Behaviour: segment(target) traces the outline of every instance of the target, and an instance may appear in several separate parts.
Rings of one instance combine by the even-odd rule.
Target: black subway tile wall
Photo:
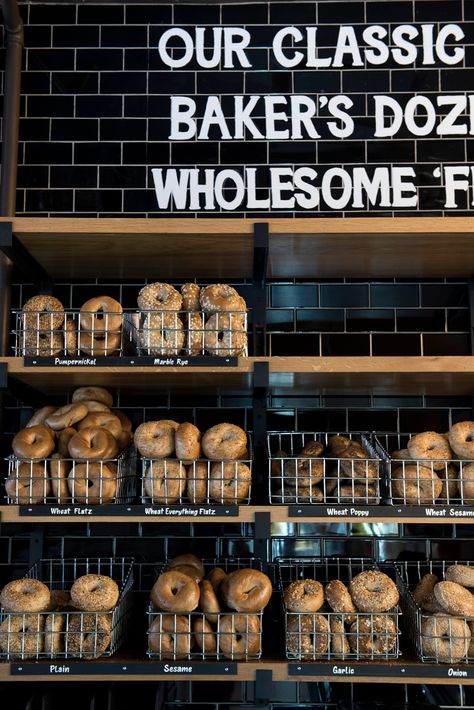
[[[199,169],[199,180],[204,180],[204,170],[235,170],[256,167],[259,201],[268,197],[271,167],[293,171],[304,166],[318,171],[312,185],[319,188],[328,170],[342,170],[352,177],[354,170],[367,168],[368,181],[374,179],[376,169],[415,168],[418,200],[403,213],[425,215],[474,214],[468,190],[456,190],[457,208],[449,206],[443,180],[434,171],[454,164],[463,165],[474,153],[471,109],[466,105],[458,119],[459,132],[439,136],[439,121],[450,109],[436,104],[441,92],[465,97],[472,89],[474,77],[474,14],[471,0],[395,2],[371,0],[341,4],[335,0],[306,1],[286,3],[277,0],[247,5],[187,3],[131,3],[21,4],[25,30],[22,118],[18,204],[20,213],[70,214],[107,216],[118,211],[128,216],[181,214],[215,216],[230,214],[224,203],[214,205],[214,209],[180,210],[172,200],[158,207],[151,169]],[[378,64],[368,62],[363,31],[378,23],[390,35],[401,24],[432,27],[435,33],[450,22],[458,24],[462,32],[463,61],[450,64],[436,55],[423,61],[419,42],[417,59],[406,64],[396,63],[391,52],[395,46],[391,39],[387,56]],[[238,27],[249,31],[251,39],[245,54],[249,66],[236,60],[232,66],[201,67],[193,54],[188,64],[170,69],[159,55],[158,42],[166,30],[178,27],[193,35],[195,24],[206,29],[206,58],[212,58],[211,28]],[[434,125],[416,137],[403,120],[396,134],[382,139],[375,137],[375,107],[377,95],[395,99],[403,111],[412,96],[420,95],[433,106]],[[208,98],[212,94],[227,120],[228,135],[219,123],[217,112],[210,117],[209,138],[171,139],[171,95],[180,95],[195,102],[199,128]],[[376,216],[401,214],[400,206],[374,204],[337,201],[339,185],[333,184],[333,200],[321,199],[310,208],[293,204],[270,207],[274,213],[296,217],[350,215]],[[315,102],[315,112],[311,119],[316,135],[310,135],[306,128],[291,138],[282,133],[271,139],[265,135],[265,100],[275,101],[275,131],[287,130],[292,122],[284,112],[294,94]],[[340,65],[307,66],[306,27],[317,28],[317,59],[333,61],[341,22],[354,28],[358,48],[344,51]],[[276,33],[286,27],[295,27],[304,39],[282,43],[290,59],[299,49],[304,59],[287,68],[277,61],[272,45]],[[243,96],[244,107],[253,96],[257,104],[243,136],[234,137],[234,96]],[[92,153],[95,164],[117,167],[117,171],[97,172],[94,183],[87,180],[87,187],[107,195],[83,196],[84,174],[74,168],[88,162]],[[351,104],[346,113],[354,125],[343,138],[333,132],[345,122],[335,117],[333,103],[342,94]],[[262,214],[245,200],[231,208],[234,216]],[[49,165],[70,169],[70,179],[60,186]],[[183,41],[174,37],[169,41],[173,60],[183,55]],[[136,164],[146,169],[118,181],[116,176]],[[36,190],[70,192],[37,199]],[[415,116],[423,127],[427,109],[420,107]],[[33,172],[29,169],[37,164],[47,168],[43,174]],[[227,184],[224,195],[233,193]]]

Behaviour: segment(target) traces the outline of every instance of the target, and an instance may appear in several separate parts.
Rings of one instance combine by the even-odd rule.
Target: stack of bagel
[[[81,352],[94,356],[109,356],[121,352],[122,344],[123,310],[119,302],[108,296],[99,296],[90,299],[83,304],[76,318],[71,313],[65,314],[63,304],[55,297],[48,295],[38,295],[29,299],[22,308],[18,347],[22,354],[29,356],[53,356],[61,353],[76,357]]]
[[[118,493],[118,482],[117,457],[133,442],[132,425],[127,415],[118,410],[112,409],[113,397],[105,388],[92,386],[78,388],[73,393],[71,403],[62,407],[46,406],[36,412],[24,428],[13,437],[12,446],[14,457],[10,461],[10,473],[5,482],[5,486],[9,501],[18,504],[38,504],[52,501],[60,503],[102,504],[114,502]]]
[[[443,582],[436,574],[426,573],[419,581],[412,593],[414,601],[421,613],[421,647],[423,656],[444,663],[456,663],[460,661],[472,662],[474,658],[474,567],[464,564],[454,564],[446,566]]]
[[[137,300],[141,315],[139,331],[139,346],[142,354],[153,355],[175,356],[182,352],[188,355],[195,356],[207,353],[220,356],[237,356],[245,354],[247,349],[246,318],[246,302],[231,285],[223,284],[214,284],[202,287],[195,283],[185,283],[179,291],[169,284],[157,282],[146,285],[139,293]]]
[[[112,611],[119,600],[119,587],[111,577],[97,574],[87,574],[76,578],[69,591],[58,589],[52,590],[40,580],[23,578],[8,583],[0,593],[0,604],[3,618],[0,628],[0,649],[8,658],[66,657],[97,658],[107,651],[110,646],[112,635]]]
[[[249,502],[252,474],[248,459],[247,433],[235,424],[224,423],[213,426],[202,435],[200,431],[194,424],[187,422],[179,424],[172,420],[159,420],[143,423],[137,427],[134,438],[138,450],[143,457],[143,493],[152,503],[165,504],[181,503],[186,500],[193,504],[215,502],[227,505]]]
[[[391,452],[391,488],[393,501],[411,504],[422,504],[456,502],[474,505],[474,421],[464,421],[454,424],[445,435],[430,431],[413,435],[408,441],[406,448]]]
[[[268,576],[256,569],[243,568],[228,572],[220,567],[211,566],[206,569],[202,561],[192,554],[184,554],[173,559],[156,581],[151,591],[151,601],[153,605],[148,633],[148,644],[150,653],[164,659],[223,657],[237,660],[260,657],[262,639],[261,613],[271,599],[272,585]]]
[[[396,655],[398,632],[396,612],[392,612],[399,602],[399,594],[395,584],[388,575],[376,570],[365,570],[353,578],[348,587],[340,579],[331,580],[325,585],[313,579],[300,579],[289,584],[283,592],[284,607],[286,614],[286,646],[288,656],[294,658],[358,658],[388,657]]]
[[[286,452],[280,449],[272,455],[271,472],[274,486],[273,501],[279,503],[320,503],[324,502],[372,504],[379,503],[378,468],[377,462],[372,459],[371,455],[358,440],[340,435],[329,436],[327,446],[316,439],[308,441],[301,450],[290,458]]]

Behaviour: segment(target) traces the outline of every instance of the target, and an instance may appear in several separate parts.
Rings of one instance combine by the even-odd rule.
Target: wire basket
[[[474,562],[466,561],[396,561],[394,564],[400,581],[401,597],[406,631],[414,647],[419,658],[423,662],[436,663],[474,663],[474,621],[470,618],[459,616],[453,616],[446,612],[438,614],[424,609],[414,600],[413,592],[420,579],[427,574],[435,574],[441,582],[444,577],[446,568],[451,565],[460,564],[468,566],[474,566]]]
[[[7,612],[0,608],[0,659],[7,661],[12,659],[73,658],[90,660],[103,656],[112,656],[122,644],[125,635],[127,618],[131,608],[131,590],[133,583],[133,558],[76,558],[72,559],[42,559],[35,563],[25,575],[25,579],[37,579],[47,585],[51,592],[68,592],[76,578],[88,574],[99,574],[111,577],[119,587],[119,598],[113,609],[107,612],[77,611],[70,605],[59,604],[58,610],[33,613]]]
[[[13,337],[13,349],[15,356],[49,357],[60,356],[67,358],[88,355],[95,357],[120,356],[131,350],[131,330],[132,312],[114,313],[85,311],[77,309],[68,309],[58,312],[12,310],[15,326],[11,332]]]
[[[252,613],[243,613],[227,610],[212,615],[211,620],[206,621],[206,614],[198,611],[182,614],[174,614],[156,610],[150,601],[148,608],[148,657],[162,660],[225,660],[251,660],[260,658],[262,651],[262,632],[263,611]],[[206,574],[214,567],[219,567],[228,573],[239,569],[248,568],[261,570],[261,562],[257,559],[234,558],[222,559],[203,559]],[[160,574],[168,570],[168,561],[161,570]]]
[[[143,504],[208,505],[249,505],[251,500],[253,455],[251,437],[247,435],[248,458],[240,460],[227,460],[213,461],[206,459],[199,459],[188,465],[177,459],[158,459],[142,458],[141,496]]]
[[[383,458],[386,471],[387,503],[394,505],[444,505],[448,504],[459,505],[474,505],[474,470],[472,475],[467,467],[474,464],[473,460],[430,460],[424,459],[412,460],[408,458],[393,458],[392,453],[396,451],[402,453],[406,450],[408,441],[415,434],[401,433],[377,433],[375,439],[375,445],[379,454]]]
[[[269,494],[271,504],[344,504],[379,505],[381,498],[381,480],[382,462],[371,441],[369,434],[359,433],[346,433],[338,434],[361,444],[367,453],[367,458],[348,458],[320,456],[307,457],[299,455],[302,449],[315,440],[326,448],[330,439],[336,432],[269,432],[267,436],[267,449],[269,464]]]
[[[284,591],[292,582],[308,579],[316,580],[324,585],[332,580],[340,580],[346,585],[360,572],[373,569],[383,572],[392,578],[396,577],[393,566],[374,564],[373,560],[361,558],[277,558],[277,562],[280,592],[285,621],[285,645],[286,657],[291,660],[387,660],[399,657],[399,619],[401,611],[398,605],[384,613],[355,612],[351,614],[335,613],[325,602],[317,613],[289,612],[284,601]]]
[[[5,481],[7,503],[11,505],[66,504],[72,503],[90,505],[113,504],[123,504],[132,502],[136,494],[136,450],[131,445],[116,458],[94,462],[90,461],[79,462],[73,459],[60,458],[24,459],[11,455],[5,459],[8,467],[8,475]]]
[[[181,354],[192,356],[210,355],[225,357],[248,355],[248,323],[246,311],[216,313],[211,315],[202,311],[191,312],[183,311],[141,311],[132,318],[132,337],[138,354],[149,356],[175,356]]]

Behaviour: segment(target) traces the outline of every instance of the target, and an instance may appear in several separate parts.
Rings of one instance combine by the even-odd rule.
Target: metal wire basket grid
[[[263,621],[263,611],[251,613],[244,613],[226,610],[211,615],[196,611],[188,613],[176,614],[156,610],[150,601],[147,611],[148,623],[148,646],[147,655],[151,658],[162,660],[258,660],[262,653]],[[223,559],[216,558],[202,560],[206,573],[216,566],[228,573],[238,569],[262,569],[261,561],[255,558],[233,558]],[[168,561],[160,571],[160,574],[168,569]]]
[[[474,663],[474,623],[472,618],[450,615],[447,611],[434,613],[423,609],[415,600],[413,592],[420,579],[427,574],[435,574],[441,582],[448,566],[458,564],[469,566],[474,566],[474,562],[468,561],[435,561],[428,560],[415,562],[397,561],[394,564],[400,582],[401,600],[405,630],[421,662],[443,664]]]
[[[95,357],[120,356],[131,350],[131,327],[132,313],[111,313],[99,311],[95,312],[67,309],[54,312],[12,310],[15,326],[11,332],[13,339],[13,349],[15,356],[53,357],[54,356],[75,357],[85,354]]]
[[[251,502],[253,454],[251,437],[247,433],[247,442],[248,458],[240,460],[233,459],[214,461],[207,459],[199,459],[188,465],[177,459],[158,459],[142,458],[141,496],[143,504],[161,504],[170,505],[174,504],[213,505],[247,505]]]
[[[285,623],[285,647],[286,657],[290,660],[347,660],[374,661],[395,659],[400,655],[399,644],[400,635],[399,620],[402,611],[398,605],[386,612],[355,612],[351,614],[334,613],[326,602],[316,613],[289,612],[284,600],[284,591],[292,582],[308,579],[316,580],[324,585],[332,580],[339,580],[347,585],[359,572],[375,569],[395,578],[393,566],[374,563],[372,559],[358,558],[276,558],[279,588]]]
[[[248,355],[248,319],[246,311],[229,311],[210,314],[203,311],[186,311],[154,310],[152,311],[142,311],[132,316],[132,338],[139,355],[175,356],[181,354],[192,356],[209,355],[226,357]]]
[[[271,504],[323,504],[327,503],[340,504],[378,505],[381,500],[382,478],[381,480],[382,462],[371,441],[370,434],[365,433],[313,432],[268,432],[267,437],[267,450],[269,465],[269,495]],[[362,445],[367,453],[367,458],[352,458],[325,456],[324,451],[318,456],[301,455],[301,450],[316,440],[326,449],[331,437],[336,435],[343,436]]]
[[[24,459],[11,455],[5,459],[8,467],[8,475],[5,480],[6,499],[9,505],[66,504],[70,503],[90,505],[109,504],[123,504],[132,502],[136,494],[136,450],[131,445],[116,458],[97,461],[89,461],[79,462],[73,459],[60,458]]]
[[[51,592],[60,591],[68,592],[75,580],[84,574],[99,574],[111,577],[119,585],[119,597],[113,609],[107,612],[81,611],[75,609],[70,605],[60,606],[57,610],[32,613],[10,612],[0,609],[0,659],[6,661],[13,659],[72,658],[89,660],[104,656],[112,656],[122,644],[125,636],[128,616],[131,610],[133,578],[133,558],[75,558],[71,559],[41,559],[25,574],[25,579],[37,579],[47,585]]]
[[[474,460],[444,459],[435,460],[421,459],[414,460],[402,457],[408,442],[414,434],[404,433],[376,433],[374,441],[378,454],[383,457],[387,492],[386,499],[390,505],[474,505]],[[392,456],[397,451],[397,457]]]

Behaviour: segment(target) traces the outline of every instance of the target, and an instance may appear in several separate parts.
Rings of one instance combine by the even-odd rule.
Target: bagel
[[[44,618],[41,614],[29,613],[24,614],[8,614],[3,622],[0,626],[0,650],[6,654],[7,658],[36,658],[43,652]]]
[[[69,451],[69,444],[70,440],[77,432],[76,428],[71,427],[67,427],[61,431],[56,433],[57,439],[57,450],[62,458],[66,458],[70,456]]]
[[[195,283],[186,283],[182,285],[180,290],[182,298],[182,307],[184,311],[191,312],[200,311],[200,294],[201,290],[200,286]]]
[[[122,336],[121,332],[116,332],[106,331],[102,334],[95,335],[91,332],[85,331],[79,331],[78,336],[78,346],[79,350],[89,355],[106,357],[120,353],[122,342]]]
[[[205,324],[204,329],[204,346],[206,351],[212,355],[224,357],[231,357],[245,354],[248,342],[244,317],[239,314],[227,313],[216,313],[209,318]]]
[[[104,654],[110,646],[112,638],[111,629],[111,617],[106,614],[89,613],[81,614],[74,614],[70,614],[65,635],[65,653],[75,657],[91,659],[97,658]]]
[[[399,593],[395,584],[386,574],[375,570],[366,570],[354,577],[350,583],[350,593],[356,608],[360,611],[365,612],[378,613],[388,611],[397,605],[399,600]]]
[[[184,347],[186,354],[193,356],[204,354],[205,348],[204,342],[205,330],[205,324],[202,314],[197,312],[188,312],[183,315],[185,340]]]
[[[440,496],[443,486],[442,482],[435,472],[429,468],[413,464],[398,467],[392,471],[392,478],[391,482],[393,499],[410,504],[426,504],[433,503]]]
[[[455,564],[447,567],[445,571],[445,580],[454,582],[468,588],[474,588],[474,567],[461,564]]]
[[[109,391],[104,388],[96,386],[87,386],[85,387],[80,387],[73,392],[72,398],[72,402],[90,401],[91,400],[98,402],[102,402],[110,408],[113,404],[113,398]]]
[[[199,574],[201,579],[203,578],[205,573],[205,569],[202,561],[198,557],[191,553],[186,553],[178,556],[174,558],[170,561],[168,565],[169,569],[185,565],[186,566],[192,566],[196,568]]]
[[[444,613],[437,613],[430,617],[423,619],[421,627],[421,642],[423,655],[443,663],[457,663],[462,660],[467,660],[467,657],[471,639],[471,632],[469,626],[464,620],[448,616]]]
[[[142,354],[151,355],[162,355],[171,356],[178,355],[185,343],[185,334],[183,324],[178,315],[174,313],[162,312],[164,313],[149,313],[145,318],[142,326],[139,330],[139,343]]]
[[[201,451],[201,447],[200,442],[201,438],[201,434],[198,428],[192,424],[186,422],[179,425],[175,432],[175,442],[176,458],[180,460],[185,464],[188,465],[199,458]]]
[[[176,571],[186,575],[195,581],[199,584],[201,582],[202,578],[201,574],[198,572],[197,568],[191,565],[180,565],[173,568],[173,571]]]
[[[35,330],[24,331],[22,343],[21,354],[27,356],[38,356],[42,357],[53,356],[60,354],[64,352],[64,338],[62,332],[51,331],[43,332]]]
[[[114,299],[108,296],[104,295],[92,298],[85,302],[81,307],[79,315],[80,335],[82,335],[82,331],[88,331],[95,336],[99,335],[110,334],[121,330],[123,322],[123,312],[121,304]]]
[[[95,427],[87,427],[75,433],[71,438],[68,446],[70,456],[77,461],[101,461],[109,459],[114,459],[118,453],[118,446],[116,440],[110,432],[106,429]]]
[[[221,611],[221,607],[212,585],[210,581],[206,580],[202,580],[200,583],[200,596],[199,605],[201,610],[205,615],[207,620],[211,623],[216,624],[218,621],[218,615]]]
[[[210,496],[209,489],[209,469],[208,462],[201,461],[197,461],[188,467],[186,475],[187,483],[186,494],[192,504],[196,504],[209,503]]]
[[[286,647],[289,655],[300,659],[307,658],[316,658],[320,657],[326,653],[329,647],[330,631],[330,627],[327,618],[322,614],[298,614],[287,616]]]
[[[52,491],[53,494],[59,503],[68,503],[70,500],[69,490],[67,480],[70,468],[69,464],[70,462],[63,459],[59,453],[53,454],[49,463],[49,467]]]
[[[109,412],[93,412],[87,414],[85,418],[78,423],[78,430],[80,431],[85,428],[90,427],[97,427],[107,429],[114,437],[117,441],[119,439],[122,433],[122,426],[119,418],[111,413]]]
[[[38,425],[44,425],[46,418],[52,414],[56,411],[57,407],[53,406],[46,406],[36,411],[26,424],[25,428],[29,428]]]
[[[156,581],[152,588],[150,596],[155,608],[176,614],[193,612],[198,606],[200,593],[198,584],[187,575],[171,570],[161,574]]]
[[[227,284],[214,284],[202,288],[200,294],[200,302],[202,310],[208,314],[212,314],[226,312],[239,312],[244,313],[246,310],[246,302],[233,287]]]
[[[245,503],[249,503],[252,476],[250,468],[245,463],[229,461],[220,463],[216,462],[212,464],[210,473],[209,490],[210,497],[215,501],[224,505]]]
[[[320,609],[324,602],[324,589],[320,582],[310,579],[298,580],[291,583],[284,591],[284,601],[287,611],[292,612],[316,612]]]
[[[64,645],[63,640],[65,635],[66,615],[63,613],[57,611],[48,615],[45,620],[44,631],[44,652],[52,657],[64,652]]]
[[[101,462],[87,462],[83,463],[75,463],[68,476],[67,482],[69,491],[73,502],[92,505],[103,504],[107,504],[115,502],[117,493],[117,473],[115,467],[110,463],[107,465]]]
[[[50,295],[38,295],[31,298],[23,305],[22,312],[22,320],[24,329],[42,331],[49,330],[53,331],[61,327],[64,320],[64,307],[58,299]]]
[[[5,481],[5,488],[7,495],[15,505],[26,505],[46,503],[51,488],[49,479],[47,477],[47,470],[45,462],[39,463],[25,461],[17,465],[15,471],[8,476]]]
[[[333,657],[344,659],[350,652],[350,646],[345,633],[344,622],[338,617],[333,617],[331,616],[329,621],[330,625],[330,652]]]
[[[470,421],[465,421],[454,424],[449,431],[449,444],[458,457],[462,459],[474,459],[474,422]]]
[[[261,636],[262,632],[261,628],[260,617],[247,614],[230,614],[228,615],[222,615],[219,620],[217,635],[219,648],[220,652],[226,657],[232,659],[246,659],[259,656],[261,653]]]
[[[74,402],[59,408],[47,418],[45,422],[49,427],[55,431],[59,431],[72,426],[87,417],[88,413],[87,407],[83,404],[79,402],[75,403]]]
[[[217,641],[216,636],[213,631],[212,627],[206,618],[196,617],[193,622],[193,632],[197,644],[202,653],[203,658],[210,656],[215,656],[217,653]]]
[[[139,309],[143,311],[180,311],[182,307],[182,298],[179,292],[171,285],[164,283],[157,282],[149,284],[142,288],[138,294],[137,301]]]
[[[413,597],[417,605],[423,607],[424,602],[428,599],[433,592],[435,585],[440,581],[437,575],[430,573],[426,573],[420,580],[413,591]]]
[[[157,459],[164,458],[170,456],[174,453],[175,445],[175,433],[179,426],[179,424],[171,420],[159,420],[140,424],[135,431],[134,438],[135,443],[141,455],[146,458]]]
[[[452,459],[452,452],[449,445],[443,435],[430,431],[417,434],[409,439],[407,446],[410,456],[414,460],[422,459],[423,463],[430,460],[433,470],[441,470],[445,468],[444,461]]]
[[[20,430],[14,437],[12,441],[12,448],[14,453],[18,458],[33,459],[42,459],[46,458],[53,452],[55,444],[53,435],[50,429],[44,425],[36,425]]]
[[[162,659],[171,659],[176,660],[188,657],[191,651],[193,644],[193,637],[191,633],[190,620],[188,616],[180,616],[176,614],[157,614],[149,628],[148,633],[148,646],[150,651]]]
[[[222,423],[212,427],[205,432],[202,438],[201,444],[203,452],[207,458],[213,461],[234,460],[242,459],[246,456],[247,450],[247,433],[237,425],[226,423]]]
[[[460,468],[458,485],[462,503],[471,505],[474,504],[474,463],[470,463],[466,464],[462,463]]]
[[[239,612],[252,613],[262,611],[267,605],[270,600],[272,593],[272,585],[270,580],[263,572],[253,569],[239,569],[227,575],[223,581],[220,589],[223,601],[229,608]]]
[[[117,603],[119,596],[119,589],[117,584],[111,577],[104,575],[90,573],[79,577],[75,580],[70,590],[71,602],[78,609],[85,611],[107,612],[113,609]]]
[[[351,626],[348,636],[349,644],[352,651],[356,653],[358,657],[372,657],[378,655],[386,655],[392,652],[396,649],[398,636],[397,633],[397,627],[394,621],[390,616],[384,615],[376,615],[372,614],[369,616],[358,616]]]
[[[172,504],[182,500],[186,487],[186,468],[182,463],[176,460],[164,459],[166,460],[153,460],[148,463],[143,480],[143,487],[146,496],[150,497],[153,503]]]
[[[207,575],[205,579],[209,580],[216,594],[219,590],[222,583],[228,574],[220,567],[213,568]]]
[[[339,580],[333,580],[325,585],[325,598],[331,609],[335,613],[343,615],[342,618],[343,622],[347,623],[351,623],[355,620],[357,611],[349,591],[344,583]]]
[[[442,581],[435,585],[433,592],[436,600],[446,612],[455,616],[459,616],[474,619],[474,597],[472,593],[459,584],[451,581]]]
[[[7,583],[0,593],[0,606],[7,612],[13,612],[27,613],[47,611],[50,605],[50,590],[45,584],[38,580],[27,578],[23,578]]]
[[[78,335],[77,328],[75,322],[71,319],[67,319],[65,324],[64,331],[64,342],[66,353],[70,356],[76,356],[79,354],[78,345]]]

